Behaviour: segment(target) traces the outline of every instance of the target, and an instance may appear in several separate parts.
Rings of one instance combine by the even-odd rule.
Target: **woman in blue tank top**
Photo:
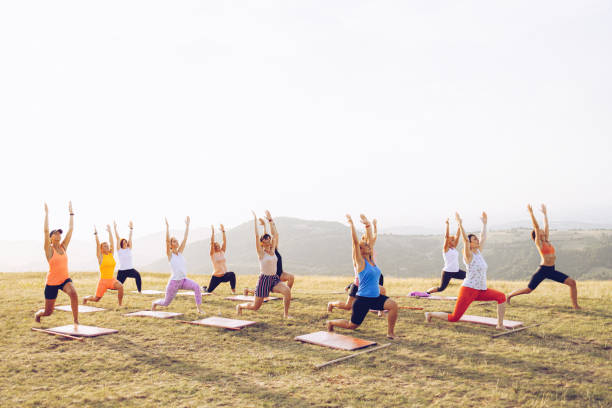
[[[365,226],[368,239],[360,242],[350,215],[347,215],[347,219],[350,226],[352,235],[353,261],[356,273],[359,280],[359,287],[352,308],[352,313],[350,321],[342,319],[334,320],[330,320],[326,322],[327,330],[331,332],[337,327],[353,330],[360,326],[369,310],[388,310],[388,330],[387,337],[391,339],[395,338],[394,328],[398,315],[398,306],[396,302],[381,294],[378,285],[381,272],[372,259],[373,249],[370,245],[373,241],[372,236],[371,225],[365,215],[361,215],[361,221]]]

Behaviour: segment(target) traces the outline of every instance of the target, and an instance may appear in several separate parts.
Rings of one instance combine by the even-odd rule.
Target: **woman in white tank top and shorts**
[[[266,215],[269,221],[273,236],[265,234],[260,238],[257,224],[258,220],[256,215],[253,211],[254,218],[254,222],[256,249],[259,260],[260,268],[260,275],[255,290],[255,298],[254,302],[240,304],[236,306],[237,315],[241,315],[243,309],[251,310],[255,311],[259,309],[270,292],[280,293],[283,297],[284,303],[284,318],[290,318],[289,311],[291,296],[291,290],[280,278],[277,274],[277,263],[278,259],[275,253],[277,243],[276,239],[277,233],[274,222],[271,217],[270,213],[266,210]]]

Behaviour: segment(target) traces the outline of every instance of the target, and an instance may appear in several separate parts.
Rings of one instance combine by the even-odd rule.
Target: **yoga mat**
[[[331,348],[336,349],[350,351],[364,348],[378,343],[361,339],[326,331],[320,331],[295,337],[295,340],[302,342],[308,343]]]

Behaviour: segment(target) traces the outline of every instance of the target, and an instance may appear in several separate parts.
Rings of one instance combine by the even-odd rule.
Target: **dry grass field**
[[[239,332],[182,324],[172,320],[126,317],[122,314],[149,308],[155,296],[133,294],[134,280],[127,280],[125,304],[119,309],[115,294],[108,293],[97,305],[108,310],[80,315],[80,323],[118,329],[119,333],[78,342],[31,331],[31,327],[53,327],[71,323],[71,313],[58,311],[37,325],[32,314],[43,305],[44,274],[24,274],[0,273],[1,325],[0,406],[5,407],[61,407],[65,406],[108,407],[130,406],[201,407],[217,406],[236,407],[394,407],[398,406],[527,407],[612,407],[612,282],[579,282],[580,311],[571,310],[567,286],[545,281],[533,294],[513,299],[506,318],[540,326],[492,340],[493,328],[462,323],[454,324],[438,321],[426,325],[422,311],[401,310],[396,332],[402,336],[390,346],[317,371],[313,366],[351,353],[294,342],[294,336],[324,329],[327,301],[346,298],[332,292],[341,291],[351,278],[297,277],[291,310],[294,320],[282,321],[282,302],[268,302],[257,312],[246,311],[243,318],[259,322]],[[205,316],[234,317],[236,303],[222,299],[231,292],[225,283],[211,296],[204,297]],[[354,336],[386,344],[386,321],[370,313]],[[385,279],[388,294],[398,296],[430,287],[436,279]],[[426,311],[451,311],[454,302],[409,299],[403,296],[395,299],[403,306],[423,306]],[[167,310],[186,313],[181,317],[189,321],[198,318],[192,297],[179,295]],[[91,273],[72,273],[80,299],[94,291],[98,275]],[[163,290],[168,276],[144,273],[144,288]],[[495,304],[473,304],[467,313],[495,317]],[[507,292],[522,286],[525,282],[490,281],[488,286]],[[254,286],[256,276],[238,276],[238,287]],[[459,287],[453,283],[443,294],[456,295]],[[57,304],[68,304],[67,295],[60,293]],[[330,317],[349,316],[348,312],[334,311]],[[207,283],[208,277],[194,276],[200,284]]]

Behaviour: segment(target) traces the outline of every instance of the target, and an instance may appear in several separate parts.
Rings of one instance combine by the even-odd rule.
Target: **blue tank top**
[[[371,265],[368,261],[364,259],[365,265],[364,269],[358,274],[359,282],[359,288],[357,292],[357,296],[365,297],[376,298],[380,295],[379,285],[379,279],[381,275],[381,270],[375,265]]]

